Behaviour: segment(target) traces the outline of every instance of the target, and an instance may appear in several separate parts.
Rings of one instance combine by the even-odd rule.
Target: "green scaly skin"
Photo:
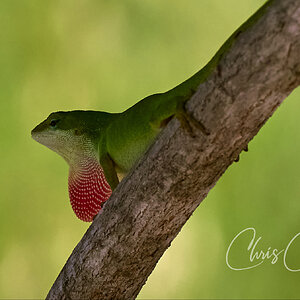
[[[233,45],[238,35],[253,25],[264,13],[266,9],[274,0],[270,0],[258,10],[252,17],[233,33],[207,65],[193,76],[176,87],[164,93],[148,96],[124,112],[115,114],[103,112],[85,111],[57,112],[50,114],[48,118],[32,130],[32,138],[45,145],[59,154],[72,166],[76,165],[80,159],[88,154],[97,156],[106,179],[113,191],[119,183],[118,174],[126,174],[154,141],[161,130],[173,116],[178,118],[183,126],[189,128],[189,123],[197,124],[195,120],[185,112],[184,105],[191,97],[201,83],[205,82],[216,68],[222,58]],[[209,133],[199,122],[198,126],[205,134]]]

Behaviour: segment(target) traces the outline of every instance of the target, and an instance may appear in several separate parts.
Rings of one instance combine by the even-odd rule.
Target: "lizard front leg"
[[[100,141],[98,148],[99,158],[99,162],[104,173],[105,178],[110,187],[111,187],[112,191],[116,188],[119,183],[119,181],[115,167],[115,163],[114,162],[107,151],[106,144],[106,139],[103,137]]]
[[[114,163],[108,153],[102,153],[100,156],[100,164],[102,168],[106,179],[112,190],[112,191],[115,190],[115,189],[119,183],[119,180],[116,172]]]

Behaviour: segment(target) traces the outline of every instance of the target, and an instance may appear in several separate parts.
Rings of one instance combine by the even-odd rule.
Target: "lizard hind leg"
[[[166,126],[173,117],[174,116],[171,116],[161,121],[160,124],[159,128],[163,128],[166,127]]]
[[[181,127],[189,133],[192,137],[196,137],[194,128],[206,135],[209,135],[209,132],[203,124],[199,121],[194,118],[191,114],[187,112],[185,108],[185,104],[189,97],[177,96],[179,97],[171,97],[164,101],[160,103],[157,107],[157,111],[159,112],[158,117],[155,113],[151,119],[150,117],[150,123],[151,127],[160,129],[166,126],[173,117],[175,117],[180,121]]]

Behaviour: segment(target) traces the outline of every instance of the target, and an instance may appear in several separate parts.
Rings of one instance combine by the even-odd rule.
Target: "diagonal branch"
[[[200,132],[195,139],[180,128],[177,120],[172,120],[152,147],[129,175],[123,180],[74,250],[48,294],[48,299],[135,298],[158,261],[188,219],[220,177],[259,130],[280,104],[300,83],[300,0],[274,0],[241,27],[235,34],[229,46],[228,42],[223,46],[225,50],[205,82],[200,85],[197,92],[188,103],[188,110],[210,130],[210,136],[203,136]]]

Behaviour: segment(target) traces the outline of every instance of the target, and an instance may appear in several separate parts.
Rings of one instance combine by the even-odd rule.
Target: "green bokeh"
[[[169,89],[186,79],[204,65],[218,49],[228,36],[265,1],[259,0],[173,0],[87,1],[59,0],[44,1],[36,0],[1,0],[0,5],[0,109],[1,144],[0,193],[0,298],[44,298],[69,255],[89,225],[76,219],[69,204],[67,190],[67,165],[62,159],[30,138],[30,130],[51,112],[57,110],[90,109],[114,112],[123,110],[147,95]],[[230,270],[225,263],[225,253],[232,238],[244,228],[253,226],[262,237],[261,248],[284,248],[292,237],[299,231],[300,195],[298,118],[300,93],[298,88],[285,102],[249,145],[249,153],[242,154],[240,162],[231,166],[192,217],[160,261],[141,292],[140,298],[298,298],[300,293],[299,283],[300,273],[287,272],[281,260],[273,266],[268,260],[256,269],[238,272]],[[299,242],[290,259],[295,267],[300,267]]]

